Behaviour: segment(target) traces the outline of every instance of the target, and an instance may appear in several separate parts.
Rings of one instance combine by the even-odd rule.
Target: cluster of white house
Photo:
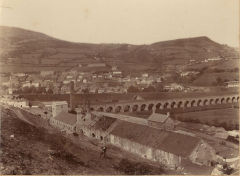
[[[82,134],[92,138],[98,139],[104,142],[118,147],[129,152],[136,154],[144,158],[161,163],[169,167],[174,167],[172,168],[180,167],[182,160],[189,160],[194,163],[201,165],[212,165],[216,162],[217,158],[215,150],[203,140],[194,136],[174,131],[174,121],[167,115],[153,113],[146,121],[148,123],[137,123],[126,121],[123,119],[114,118],[110,115],[97,115],[91,112],[83,112],[77,109],[77,113],[68,113],[68,106],[67,102],[58,102],[53,104],[52,111],[53,116],[50,119],[50,124],[59,129],[68,133],[73,133]]]
[[[239,87],[239,81],[227,81],[229,82],[225,82],[225,83],[228,88]]]
[[[3,97],[1,97],[0,100],[1,103],[10,105],[16,107],[24,108],[29,107],[29,101],[26,100],[22,98],[16,99],[12,99],[12,98],[10,95],[9,97],[7,96]]]

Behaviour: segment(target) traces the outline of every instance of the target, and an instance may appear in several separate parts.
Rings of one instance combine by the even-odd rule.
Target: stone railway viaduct
[[[90,105],[90,109],[92,110],[104,112],[116,112],[114,113],[123,112],[129,112],[142,111],[147,110],[155,112],[157,110],[169,109],[178,108],[187,108],[203,106],[207,106],[221,104],[225,104],[238,103],[239,101],[239,95],[235,94],[235,95],[212,96],[211,96],[195,98],[178,98],[174,99],[156,100],[150,100],[132,101],[124,102],[110,103],[102,105]]]

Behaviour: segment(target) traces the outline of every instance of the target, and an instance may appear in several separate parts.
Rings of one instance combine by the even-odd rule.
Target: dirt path
[[[35,125],[27,119],[26,120],[25,115],[24,117],[20,109],[16,108],[11,108],[12,111],[16,114],[18,118],[22,120],[31,125]]]

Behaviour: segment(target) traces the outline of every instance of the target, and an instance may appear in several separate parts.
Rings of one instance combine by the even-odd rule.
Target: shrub
[[[74,110],[69,110],[68,112],[73,114],[77,114],[78,113]]]
[[[228,136],[227,141],[229,141],[236,144],[239,144],[239,142],[236,137],[230,136]]]
[[[144,175],[149,174],[147,175],[154,174],[162,174],[164,173],[163,168],[162,166],[158,167],[158,168],[151,166],[148,165],[143,163],[136,162],[132,162],[126,159],[122,159],[117,167],[116,165],[115,168],[117,170],[118,170],[123,173],[129,175]]]

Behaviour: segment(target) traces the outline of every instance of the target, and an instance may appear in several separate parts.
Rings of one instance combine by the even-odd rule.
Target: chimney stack
[[[70,83],[70,110],[73,111],[74,109],[74,83],[72,80]]]

